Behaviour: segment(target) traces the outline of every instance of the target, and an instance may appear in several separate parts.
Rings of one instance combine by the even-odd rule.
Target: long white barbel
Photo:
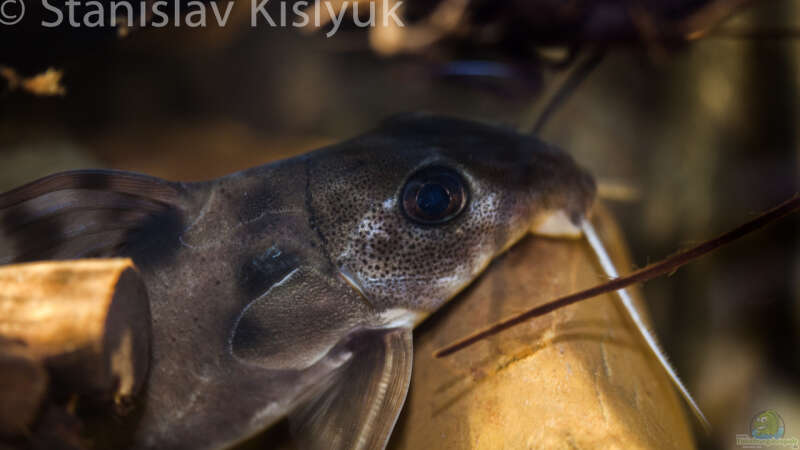
[[[711,425],[691,395],[678,376],[676,372],[659,346],[654,335],[648,328],[636,307],[627,289],[623,288],[615,291],[619,297],[623,306],[649,348],[668,375],[706,431],[710,433]],[[584,219],[580,227],[590,246],[595,253],[602,268],[608,277],[612,279],[620,277],[593,226],[589,221]]]

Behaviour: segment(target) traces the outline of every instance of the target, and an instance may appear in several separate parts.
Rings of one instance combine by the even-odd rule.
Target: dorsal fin
[[[35,181],[0,195],[0,264],[49,259],[113,256],[135,253],[141,249],[131,245],[140,241],[143,235],[162,230],[170,232],[181,226],[182,213],[179,207],[181,192],[178,185],[156,178],[128,172],[97,170],[83,170],[55,174]]]

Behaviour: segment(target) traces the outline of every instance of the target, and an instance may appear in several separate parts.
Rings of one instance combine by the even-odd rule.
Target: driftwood
[[[415,361],[408,401],[391,442],[390,449],[445,448],[459,449],[540,448],[664,448],[687,449],[695,447],[686,411],[669,380],[624,315],[615,295],[606,295],[570,306],[530,321],[442,359],[434,358],[432,352],[496,321],[533,306],[604,280],[592,254],[585,241],[527,238],[490,267],[487,273],[445,310],[435,315],[415,331]],[[608,217],[601,213],[595,223],[622,274],[631,266],[619,233]]]
[[[144,286],[130,259],[98,259],[71,261],[32,263],[0,267],[0,434],[11,435],[29,434],[38,414],[52,415],[48,405],[80,397],[98,404],[113,402],[118,406],[138,392],[145,380],[149,364],[150,320],[149,304]]]
[[[44,368],[38,359],[31,355],[25,346],[17,343],[5,342],[0,345],[0,435],[7,436],[22,434],[26,432],[35,419],[45,398],[48,382],[48,376]]]

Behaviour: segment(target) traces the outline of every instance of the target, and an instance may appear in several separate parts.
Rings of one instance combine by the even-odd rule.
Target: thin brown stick
[[[561,84],[547,101],[542,110],[534,122],[530,127],[530,133],[534,135],[540,134],[542,130],[552,116],[559,108],[570,96],[588,77],[603,60],[605,53],[604,48],[598,46],[597,48],[589,49],[585,57],[575,62],[575,67],[569,70]]]
[[[704,255],[786,216],[800,209],[800,195],[796,195],[790,199],[770,210],[726,233],[686,250],[680,252],[663,260],[632,272],[628,275],[613,279],[607,282],[557,299],[496,323],[483,330],[455,342],[435,352],[435,357],[442,357],[452,354],[477,342],[528,320],[548,313],[568,305],[609,292],[618,290],[634,284],[646,281],[655,277],[673,272],[682,266]]]

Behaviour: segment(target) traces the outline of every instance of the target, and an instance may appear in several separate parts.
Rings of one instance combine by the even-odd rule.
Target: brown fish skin
[[[62,175],[0,195],[0,262],[38,259],[130,255],[141,270],[151,300],[153,338],[151,372],[139,414],[123,420],[116,448],[217,448],[232,445],[266,428],[288,415],[307,446],[327,446],[320,439],[333,439],[339,448],[384,446],[403,403],[410,373],[411,328],[473,281],[493,258],[526,234],[540,218],[559,211],[577,224],[593,204],[594,181],[565,153],[538,140],[504,128],[426,114],[412,114],[387,121],[371,132],[309,154],[200,183],[173,183],[138,175],[112,172],[82,172]],[[424,224],[410,219],[402,200],[405,185],[421,170],[432,167],[448,169],[462,179],[466,199],[463,211],[444,223]],[[356,442],[335,434],[341,428],[353,429]]]

